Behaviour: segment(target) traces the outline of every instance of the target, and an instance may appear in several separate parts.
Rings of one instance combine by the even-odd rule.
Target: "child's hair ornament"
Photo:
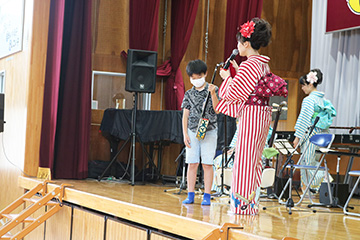
[[[255,23],[252,21],[248,21],[242,25],[241,26],[240,32],[242,36],[246,38],[250,38],[252,34],[254,31],[255,27]]]
[[[318,79],[317,74],[316,72],[312,72],[312,71],[308,73],[307,76],[307,82],[311,83],[312,84],[317,83]]]

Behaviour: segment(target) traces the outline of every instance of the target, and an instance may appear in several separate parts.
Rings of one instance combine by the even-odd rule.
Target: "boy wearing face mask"
[[[213,177],[213,161],[215,154],[217,143],[217,113],[215,108],[219,101],[218,93],[218,89],[215,85],[207,83],[204,78],[207,76],[207,65],[202,61],[198,59],[189,62],[186,68],[187,73],[193,86],[191,89],[186,92],[181,107],[183,110],[183,117],[182,121],[184,142],[186,146],[186,163],[188,164],[187,177],[188,196],[183,202],[183,204],[190,204],[194,203],[195,192],[194,194],[198,166],[201,158],[202,165],[204,172],[204,187],[205,187],[202,205],[210,205],[210,196]],[[196,138],[197,130],[207,96],[210,91],[211,96],[205,108],[205,114],[204,118],[209,119],[206,134],[203,140],[199,140]]]

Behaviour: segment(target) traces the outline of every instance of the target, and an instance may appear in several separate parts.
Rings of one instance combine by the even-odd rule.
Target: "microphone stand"
[[[221,176],[220,174],[221,180],[221,188],[220,192],[218,192],[212,195],[212,196],[219,197],[223,195],[229,195],[224,192],[224,171],[225,165],[224,167],[225,162],[225,158],[227,161],[227,152],[229,149],[229,147],[227,145],[227,118],[225,114],[224,115],[224,146],[222,150],[223,150],[221,166]],[[212,82],[214,82],[215,75],[218,67],[225,63],[220,63],[216,65],[212,78]]]
[[[224,146],[223,151],[225,151],[222,157],[221,174],[221,190],[220,194],[223,195],[225,194],[224,189],[224,171],[225,165],[224,167],[225,161],[224,162],[225,158],[227,162],[227,153],[229,149],[227,141],[227,118],[225,114],[224,116]]]
[[[314,122],[314,124],[309,127],[309,134],[308,131],[306,131],[303,136],[298,143],[294,148],[293,152],[289,155],[288,156],[287,161],[285,162],[283,167],[280,172],[280,176],[282,174],[288,164],[292,161],[291,159],[294,154],[295,153],[297,148],[303,143],[301,142],[306,142],[312,133],[316,125],[319,120],[319,117],[317,116]],[[306,139],[304,141],[303,138],[305,135],[306,137]],[[308,149],[307,147],[305,151]],[[304,151],[303,155],[305,153]]]

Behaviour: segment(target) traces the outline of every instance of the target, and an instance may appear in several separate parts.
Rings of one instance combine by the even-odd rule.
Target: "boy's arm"
[[[190,111],[188,109],[184,108],[183,111],[182,125],[183,129],[183,133],[184,145],[185,143],[186,147],[191,148],[190,143],[190,138],[189,138],[187,130],[188,130],[188,120]]]
[[[218,95],[217,97],[216,90],[216,86],[212,84],[209,84],[209,90],[211,94],[211,96],[213,108],[216,114],[220,113],[219,112],[219,111],[216,110],[216,107],[219,102]]]

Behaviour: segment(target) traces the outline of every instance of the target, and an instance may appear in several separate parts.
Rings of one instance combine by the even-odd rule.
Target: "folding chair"
[[[319,170],[324,171],[325,171],[327,182],[328,189],[330,202],[330,205],[333,205],[333,199],[330,182],[329,181],[330,177],[325,156],[330,150],[330,148],[334,140],[335,136],[334,134],[316,134],[310,138],[310,142],[321,148],[315,152],[320,153],[323,155],[322,156],[317,167],[315,166],[305,166],[306,171],[307,170],[314,170],[312,169],[316,167],[316,169],[310,181],[308,181],[308,184],[304,193],[302,197],[296,205],[300,204],[302,201],[307,192],[309,193],[309,197],[311,204],[308,205],[309,208],[313,206],[324,206],[324,204],[320,203],[314,203],[311,198],[310,189],[311,184]],[[324,163],[324,167],[321,167],[322,163]]]
[[[348,174],[351,176],[357,176],[358,178],[345,204],[343,210],[344,214],[348,215],[359,216],[360,216],[360,213],[352,213],[347,210],[348,206],[349,203],[354,193],[357,188],[360,181],[360,171],[350,171]]]
[[[325,155],[330,148],[335,136],[334,134],[315,134],[310,139],[310,143],[320,147],[320,150],[316,151],[323,154],[319,162],[318,166],[301,165],[305,151],[300,158],[297,164],[291,165],[286,166],[286,168],[291,168],[291,171],[294,171],[298,169],[303,169],[307,171],[312,170],[316,171],[313,174],[313,175],[308,183],[304,192],[300,199],[294,206],[298,206],[303,200],[307,192],[311,203],[308,207],[317,206],[324,206],[320,203],[314,203],[311,198],[310,188],[313,181],[318,171],[325,171],[328,180],[329,176],[327,164],[325,157]],[[279,204],[286,204],[288,203],[281,200],[281,199],[285,191],[287,186],[289,186],[289,192],[292,188],[292,179],[289,179],[285,185],[284,188],[279,197]],[[333,205],[333,200],[329,181],[327,182],[330,200],[330,205]],[[321,167],[322,163],[324,163],[324,167]]]

